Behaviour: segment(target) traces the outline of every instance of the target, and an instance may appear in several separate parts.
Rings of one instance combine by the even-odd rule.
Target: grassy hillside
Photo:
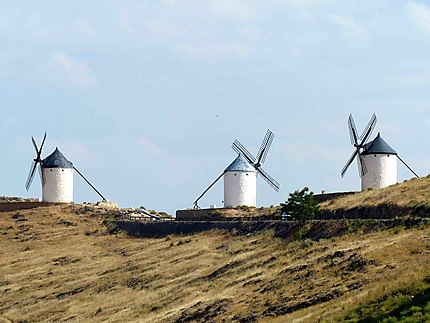
[[[344,320],[357,321],[358,317],[373,315],[372,309],[400,289],[415,291],[418,296],[425,293],[429,270],[430,246],[430,228],[427,224],[408,229],[401,227],[383,231],[362,231],[329,240],[290,242],[275,238],[270,231],[241,236],[220,231],[212,231],[189,236],[170,236],[160,239],[134,239],[122,234],[108,234],[101,215],[77,212],[76,207],[64,206],[53,207],[0,214],[0,322],[17,321],[37,322],[78,320],[84,322],[118,321],[137,322],[286,322],[295,321],[306,322]],[[392,310],[392,305],[384,307]]]
[[[430,178],[429,176],[417,179],[416,178],[381,189],[372,189],[325,202],[321,204],[321,208],[329,210],[333,210],[342,208],[347,209],[358,207],[375,206],[384,204],[401,206],[402,207],[409,207],[413,208],[422,206],[430,209]]]

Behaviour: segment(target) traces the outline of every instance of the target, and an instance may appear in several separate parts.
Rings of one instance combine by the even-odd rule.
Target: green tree
[[[286,214],[290,216],[294,220],[300,221],[299,222],[302,227],[308,220],[313,219],[320,211],[318,203],[313,196],[314,192],[309,192],[309,187],[304,187],[301,191],[297,190],[294,192],[289,194],[289,197],[286,203],[281,203],[281,211]]]

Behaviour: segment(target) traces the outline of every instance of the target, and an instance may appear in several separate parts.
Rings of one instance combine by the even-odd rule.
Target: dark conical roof
[[[73,168],[73,163],[66,159],[62,153],[56,148],[54,152],[43,160],[42,163],[42,167],[45,168]]]
[[[377,136],[373,141],[372,141],[368,143],[363,147],[364,149],[362,153],[362,155],[378,154],[397,155],[397,152],[384,140],[382,138],[379,132]]]
[[[236,171],[249,172],[256,172],[256,171],[253,165],[251,165],[240,153],[239,155],[225,170],[225,172],[232,172]]]

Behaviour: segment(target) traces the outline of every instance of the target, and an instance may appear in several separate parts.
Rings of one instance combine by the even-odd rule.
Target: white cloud
[[[76,30],[76,31],[85,36],[90,37],[94,37],[96,34],[96,32],[92,25],[91,25],[85,20],[81,18],[79,18],[74,21],[73,25]]]
[[[323,143],[297,141],[293,142],[291,141],[287,143],[277,143],[282,147],[281,151],[281,155],[288,159],[293,161],[298,164],[308,162],[316,162],[322,164],[332,164],[333,162],[340,165],[339,161],[347,160],[349,151],[346,147],[339,148],[330,146]],[[345,133],[346,137],[348,135]]]
[[[395,87],[422,87],[430,85],[430,70],[426,61],[414,60],[409,60],[396,65],[398,66],[393,66],[391,73],[386,76],[387,80],[389,84]]]
[[[339,15],[330,15],[330,19],[333,23],[342,28],[346,35],[350,37],[351,38],[360,39],[364,39],[368,36],[367,35],[364,29],[360,26],[352,19],[348,17]]]
[[[140,4],[126,5],[122,6],[119,13],[119,19],[122,29],[129,33],[144,38],[146,41],[148,37],[159,40],[162,39],[174,39],[186,33],[191,33],[190,30],[184,30],[188,22],[188,18],[183,17],[183,21],[178,21],[172,4],[163,4],[164,8],[159,8],[154,5],[150,5]]]
[[[158,156],[163,155],[163,150],[150,139],[142,136],[138,139],[138,145],[143,149],[145,153],[151,156]]]
[[[134,8],[128,7],[124,5],[120,8],[119,15],[119,21],[122,28],[127,32],[132,34],[136,32],[136,25],[137,15],[139,12],[140,14],[143,9],[142,7],[136,8]]]
[[[190,45],[180,45],[178,48],[178,52],[183,55],[188,57],[195,58],[211,60],[215,60],[223,58],[231,57],[236,58],[243,58],[248,56],[251,52],[251,48],[245,44],[237,43],[202,43],[204,44]]]
[[[10,9],[0,8],[0,29],[3,37],[11,37],[20,39],[25,38],[44,40],[48,39],[52,36],[52,32],[45,24],[46,22],[41,14],[37,12],[21,12],[16,9]]]
[[[417,2],[413,1],[411,1],[406,4],[406,8],[408,16],[415,25],[419,28],[425,33],[430,36],[430,7],[422,3]]]
[[[328,2],[332,2],[331,0],[327,1],[319,0],[286,0],[286,3],[290,6],[296,8],[308,8],[325,5]]]
[[[64,153],[66,158],[67,158],[79,168],[79,165],[96,165],[96,159],[90,149],[84,144],[80,142],[73,140],[68,139],[62,143],[55,143],[59,147],[60,151]]]
[[[58,52],[53,55],[52,60],[59,73],[69,82],[76,86],[83,88],[92,88],[98,85],[98,81],[91,71],[84,63],[77,59],[70,56],[63,52]]]
[[[256,18],[258,14],[254,9],[253,11],[254,6],[248,2],[233,0],[229,0],[225,1],[219,0],[207,0],[206,2],[210,10],[215,14],[222,17],[235,19],[240,20],[248,20]]]
[[[430,75],[424,72],[410,72],[408,73],[396,74],[390,75],[389,74],[387,78],[391,85],[398,87],[409,87],[424,86],[428,86],[430,83]]]
[[[178,3],[178,1],[176,0],[163,0],[162,2],[165,7],[171,9],[173,9],[177,7]]]
[[[10,113],[6,111],[1,111],[0,114],[0,126],[1,124],[3,128],[8,129],[15,129],[19,124],[17,117],[11,113]]]

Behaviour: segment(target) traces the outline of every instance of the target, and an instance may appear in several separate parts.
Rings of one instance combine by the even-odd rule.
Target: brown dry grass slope
[[[327,201],[321,204],[321,208],[329,210],[333,210],[341,208],[345,209],[349,209],[357,207],[362,207],[377,206],[383,204],[394,205],[402,207],[411,207],[426,206],[430,208],[430,175],[426,177],[416,179],[416,178],[381,189],[371,189],[351,195],[332,200]]]
[[[102,218],[90,214],[76,214],[71,207],[53,206],[53,207],[0,214],[0,321],[15,321],[38,322],[43,321],[120,322],[303,322],[328,321],[352,305],[364,300],[378,297],[388,289],[423,277],[429,271],[430,229],[427,225],[411,229],[393,229],[379,232],[357,233],[318,242],[309,241],[288,243],[276,238],[269,232],[240,236],[220,231],[213,231],[187,236],[171,236],[160,239],[133,239],[123,234],[109,235],[102,223]]]

